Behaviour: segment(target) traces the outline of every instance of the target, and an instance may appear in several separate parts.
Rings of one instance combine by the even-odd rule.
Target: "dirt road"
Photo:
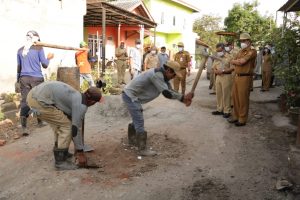
[[[276,103],[261,103],[266,99],[261,96],[257,88],[251,95],[251,99],[256,100],[251,102],[249,123],[244,127],[238,128],[228,123],[223,117],[210,115],[215,108],[215,96],[209,95],[208,82],[203,76],[197,88],[195,97],[192,106],[187,108],[178,101],[171,101],[161,97],[144,106],[145,124],[149,137],[149,145],[160,153],[157,157],[138,159],[134,149],[130,149],[126,144],[127,124],[131,121],[121,102],[120,96],[113,96],[106,98],[105,104],[91,107],[87,114],[86,121],[86,142],[95,148],[94,152],[88,154],[88,158],[103,166],[98,169],[83,169],[72,171],[58,171],[54,169],[52,150],[53,136],[49,126],[34,130],[30,136],[0,147],[0,200],[12,199],[49,200],[79,200],[83,199],[94,200],[118,199],[127,200],[232,200],[273,200],[298,199],[289,192],[275,190],[276,180],[287,176],[287,154],[289,147],[295,140],[295,128],[290,125],[285,117],[280,114]],[[189,79],[188,88],[191,87],[195,73]],[[277,94],[274,89],[270,99],[276,99]]]

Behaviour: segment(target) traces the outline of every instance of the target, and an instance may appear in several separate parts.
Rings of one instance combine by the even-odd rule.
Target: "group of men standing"
[[[255,64],[257,53],[253,46],[251,44],[251,36],[247,33],[242,33],[239,38],[241,45],[241,49],[237,52],[235,51],[227,45],[227,49],[223,43],[216,44],[217,58],[213,63],[213,71],[216,77],[215,85],[216,89],[217,105],[217,110],[212,112],[213,115],[223,115],[224,118],[229,118],[228,121],[229,123],[233,123],[237,126],[245,126],[248,118],[249,104],[249,99],[250,93],[252,86]]]

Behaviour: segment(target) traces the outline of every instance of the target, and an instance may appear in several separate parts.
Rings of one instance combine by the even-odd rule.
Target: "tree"
[[[225,18],[224,24],[226,28],[224,29],[227,31],[239,33],[244,32],[248,32],[251,36],[253,41],[263,44],[270,41],[271,37],[270,35],[271,31],[275,28],[275,23],[271,16],[261,16],[256,9],[258,5],[257,0],[253,1],[255,2],[249,3],[245,3],[242,5],[238,3],[234,4],[233,8],[228,12],[228,17]]]
[[[203,41],[212,47],[213,47],[218,43],[219,39],[219,37],[214,33],[220,30],[222,30],[221,29],[219,25],[221,21],[221,17],[212,16],[208,15],[203,15],[202,17],[198,18],[194,21],[193,28],[193,32],[197,33],[201,40]]]

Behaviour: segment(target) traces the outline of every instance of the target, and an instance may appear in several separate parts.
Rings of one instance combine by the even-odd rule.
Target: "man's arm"
[[[256,56],[256,51],[252,50],[248,52],[246,52],[248,53],[241,58],[237,59],[233,59],[231,62],[231,64],[240,66],[245,64],[251,59],[255,58]]]

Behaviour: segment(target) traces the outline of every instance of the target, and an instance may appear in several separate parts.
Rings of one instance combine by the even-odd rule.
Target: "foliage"
[[[4,100],[6,103],[11,102],[12,102],[17,98],[17,94],[15,93],[9,93],[4,95]]]
[[[208,15],[203,15],[202,17],[198,18],[194,21],[193,28],[193,32],[197,33],[201,40],[208,44],[209,46],[213,47],[218,43],[219,39],[218,35],[217,35],[214,33],[221,30],[220,24],[221,20],[221,17],[219,17]]]
[[[261,16],[256,9],[258,5],[258,1],[256,0],[251,3],[245,3],[242,5],[238,3],[234,4],[233,8],[228,12],[228,17],[226,17],[224,23],[226,31],[234,32],[238,33],[247,32],[251,35],[252,41],[256,41],[258,43],[264,43],[270,41],[271,37],[270,33],[275,27],[275,23],[271,16]]]
[[[283,32],[282,27],[275,30],[272,35],[275,48],[275,73],[276,77],[280,79],[283,85],[284,91],[287,97],[288,106],[291,107],[300,106],[299,100],[300,98],[300,56],[299,58],[300,52],[300,27],[299,18],[297,14],[291,14],[290,19],[287,19],[286,27]]]
[[[106,83],[106,87],[103,90],[105,95],[110,95],[110,91],[113,87],[113,85],[112,76],[114,72],[114,68],[112,67],[108,67],[107,69],[106,67],[105,73],[103,78],[105,83]]]

